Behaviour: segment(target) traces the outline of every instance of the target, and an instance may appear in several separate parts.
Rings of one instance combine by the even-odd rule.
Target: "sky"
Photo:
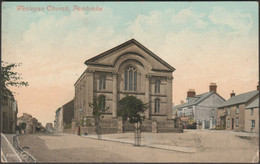
[[[142,44],[176,69],[173,73],[173,105],[179,105],[181,100],[185,100],[188,89],[195,89],[196,94],[208,92],[210,83],[213,82],[217,84],[217,91],[224,99],[228,99],[232,90],[237,94],[255,90],[258,83],[259,76],[258,67],[259,63],[258,32],[258,2],[124,2],[116,1],[114,2],[2,2],[2,60],[11,63],[23,63],[14,70],[21,73],[24,81],[29,83],[29,87],[15,88],[9,88],[15,93],[15,97],[18,103],[18,117],[25,113],[29,113],[44,125],[49,122],[53,122],[55,118],[55,111],[74,97],[74,84],[87,67],[84,63],[86,60],[133,38]],[[95,11],[73,10],[77,8],[95,8],[101,9]],[[62,7],[69,9],[64,11],[58,10]],[[19,10],[23,6],[25,10]],[[53,7],[58,11],[52,11]]]

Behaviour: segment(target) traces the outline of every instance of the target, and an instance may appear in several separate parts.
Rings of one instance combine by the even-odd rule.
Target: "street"
[[[103,140],[97,140],[95,136],[78,136],[67,134],[45,135],[43,134],[19,136],[20,143],[22,147],[26,147],[26,150],[34,156],[39,162],[252,162],[258,149],[258,135],[253,133],[234,132],[209,130],[187,130],[183,133],[142,133],[142,142],[144,146],[140,147],[133,146],[133,144],[129,144],[134,140],[133,133],[111,134],[103,135]],[[181,151],[173,151],[178,148]]]

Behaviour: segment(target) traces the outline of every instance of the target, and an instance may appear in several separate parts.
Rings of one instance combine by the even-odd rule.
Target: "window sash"
[[[255,128],[255,120],[251,120],[251,127],[254,128]]]
[[[128,86],[127,88],[128,84],[128,71],[125,71],[125,90],[127,90]]]
[[[160,101],[161,100],[157,99],[155,101],[155,108],[154,112],[157,113],[161,112],[160,111]]]
[[[138,72],[134,71],[134,91],[138,90],[137,89],[137,73]]]
[[[132,87],[133,77],[133,71],[131,70],[129,70],[129,90],[132,90],[133,85]]]
[[[253,108],[251,108],[250,111],[250,115],[253,115]]]

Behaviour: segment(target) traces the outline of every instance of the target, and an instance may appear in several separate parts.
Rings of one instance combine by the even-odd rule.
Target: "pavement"
[[[151,142],[146,141],[142,141],[141,144],[141,146],[149,147],[154,148],[167,150],[174,151],[182,152],[187,153],[194,153],[198,150],[194,147],[184,147],[171,145],[161,144],[156,143],[152,144]],[[130,144],[134,144],[134,138],[128,138],[126,137],[116,138],[115,135],[102,135],[102,140],[109,141],[117,142],[122,143]],[[82,135],[82,137],[90,138],[95,139],[97,139],[97,135]],[[144,139],[143,137],[142,139]]]

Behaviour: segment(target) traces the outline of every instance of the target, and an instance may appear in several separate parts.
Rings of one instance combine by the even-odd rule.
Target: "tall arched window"
[[[132,91],[132,90],[136,91],[137,89],[137,72],[135,67],[131,66],[129,66],[125,71],[125,90],[127,90]]]
[[[159,113],[160,111],[160,99],[155,99],[155,102],[154,113]]]
[[[104,95],[100,95],[98,98],[98,102],[99,108],[103,111],[105,111],[106,101],[106,97]]]
[[[155,93],[160,93],[160,87],[161,81],[160,80],[156,80],[155,83]]]
[[[105,89],[106,87],[106,76],[102,75],[99,77],[99,87],[100,91],[101,89]]]

